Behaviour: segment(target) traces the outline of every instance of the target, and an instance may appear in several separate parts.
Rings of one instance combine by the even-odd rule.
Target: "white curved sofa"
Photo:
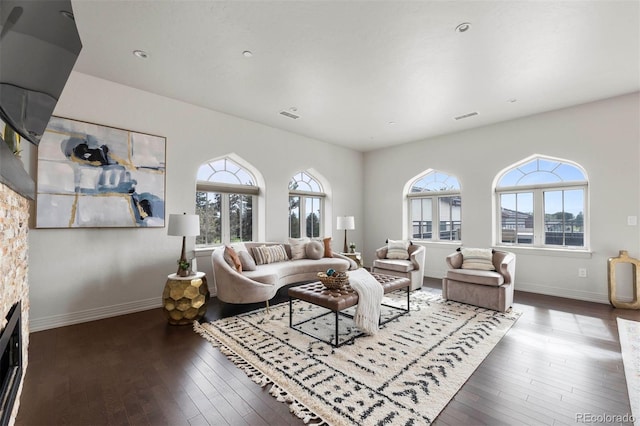
[[[288,243],[266,242],[245,242],[244,244],[250,253],[252,247],[268,246],[280,244],[284,246],[289,259],[284,261],[259,265],[256,266],[256,270],[239,272],[228,263],[224,255],[225,247],[216,248],[211,255],[214,278],[217,291],[217,298],[224,302],[238,304],[254,303],[267,301],[275,296],[279,288],[285,285],[302,282],[316,280],[318,272],[324,272],[331,267],[340,272],[358,268],[353,260],[334,252],[331,257],[323,257],[317,260],[307,258],[291,260],[291,247]]]

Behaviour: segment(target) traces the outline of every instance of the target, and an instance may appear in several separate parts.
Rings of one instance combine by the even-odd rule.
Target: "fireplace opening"
[[[8,425],[22,376],[22,350],[21,315],[21,303],[17,302],[10,310],[6,318],[7,324],[0,334],[0,352],[1,356],[0,365],[0,425]]]

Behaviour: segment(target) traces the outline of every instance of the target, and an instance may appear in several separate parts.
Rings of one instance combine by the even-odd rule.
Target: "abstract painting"
[[[38,148],[38,170],[36,204],[36,228],[121,227],[165,227],[165,164],[166,138],[90,123],[52,116]]]

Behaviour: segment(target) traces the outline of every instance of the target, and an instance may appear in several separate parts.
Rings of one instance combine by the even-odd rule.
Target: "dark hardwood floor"
[[[287,405],[279,402],[256,384],[188,326],[168,326],[160,308],[118,317],[34,333],[30,337],[29,362],[16,425],[303,425],[302,421],[290,414]],[[521,317],[437,418],[435,425],[555,425],[583,423],[578,416],[598,416],[631,414],[617,331],[616,316],[640,322],[640,311],[614,309],[608,305],[516,292],[514,309],[524,313]],[[231,306],[212,299],[205,320],[211,320],[262,307],[262,305]],[[425,280],[424,291],[440,294],[440,283],[435,280]],[[283,291],[273,303],[285,300]]]

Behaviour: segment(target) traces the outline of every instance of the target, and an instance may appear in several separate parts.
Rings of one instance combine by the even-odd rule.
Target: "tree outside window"
[[[198,171],[198,176],[196,198],[196,212],[200,217],[200,235],[196,239],[196,246],[207,246],[244,241],[250,241],[254,239],[254,225],[256,217],[254,209],[255,198],[259,190],[251,173],[230,158],[223,158],[202,164]]]
[[[322,234],[322,223],[325,195],[319,182],[309,174],[305,172],[297,172],[291,179],[289,183],[289,238],[296,238],[306,237],[313,238],[319,238]]]

